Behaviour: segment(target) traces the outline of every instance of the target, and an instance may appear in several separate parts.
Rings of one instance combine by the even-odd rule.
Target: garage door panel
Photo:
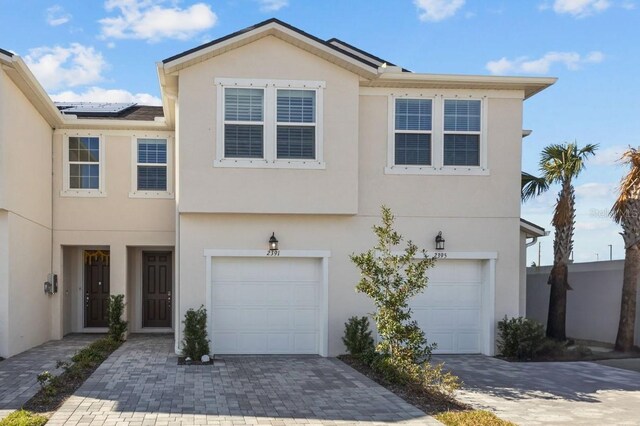
[[[429,271],[429,280],[427,288],[420,294],[414,297],[410,303],[413,313],[413,317],[426,335],[429,342],[434,342],[438,344],[437,353],[480,353],[482,325],[482,271],[481,262],[464,260],[442,260],[437,262],[434,268]]]
[[[320,281],[321,263],[319,259],[255,258],[213,258],[212,263],[212,308],[214,353],[223,354],[271,354],[302,353],[317,354],[319,349],[319,331]]]

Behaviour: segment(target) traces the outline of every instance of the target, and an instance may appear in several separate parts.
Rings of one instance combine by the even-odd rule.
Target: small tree
[[[117,342],[121,342],[124,340],[124,336],[127,330],[128,322],[121,319],[124,312],[124,295],[120,294],[118,295],[111,295],[109,300],[108,309],[109,328],[108,335],[111,339]]]
[[[347,323],[345,323],[345,332],[342,340],[349,353],[355,357],[359,357],[366,353],[374,350],[374,341],[372,337],[372,333],[369,327],[369,321],[366,316],[360,317],[350,317]]]
[[[182,353],[184,357],[189,357],[193,360],[200,360],[203,355],[209,355],[210,351],[206,328],[207,318],[206,309],[202,306],[196,310],[190,309],[186,312],[184,322],[184,331],[183,348]]]
[[[403,254],[394,254],[393,249],[403,240],[402,236],[393,229],[394,217],[388,207],[382,205],[382,225],[372,227],[378,240],[374,248],[360,254],[352,254],[350,258],[360,271],[362,277],[356,287],[356,291],[366,294],[372,299],[376,307],[376,311],[372,316],[376,323],[378,332],[381,338],[377,348],[380,353],[391,357],[394,362],[404,362],[419,363],[429,360],[435,344],[428,345],[424,333],[419,327],[416,321],[411,320],[411,310],[408,306],[408,301],[426,288],[428,279],[426,273],[435,263],[434,259],[427,256],[426,251],[422,251],[424,258],[416,259],[418,247],[409,240]]]

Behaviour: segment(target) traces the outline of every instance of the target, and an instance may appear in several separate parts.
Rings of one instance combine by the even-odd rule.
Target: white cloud
[[[270,12],[277,11],[289,5],[289,0],[258,0],[261,6],[260,10],[264,12]]]
[[[26,63],[42,85],[48,90],[54,90],[64,87],[72,87],[96,83],[104,79],[102,73],[108,66],[101,53],[90,47],[77,43],[73,43],[66,48],[60,46],[48,47],[40,47],[31,49],[24,59]]]
[[[598,51],[594,51],[583,56],[575,52],[549,52],[540,58],[536,59],[531,59],[525,56],[513,59],[509,59],[505,57],[494,61],[490,61],[486,64],[486,68],[493,74],[547,74],[554,64],[563,64],[567,69],[572,71],[580,69],[583,64],[598,63],[604,61],[604,54]]]
[[[98,87],[90,87],[85,91],[80,93],[72,91],[65,91],[55,94],[49,95],[53,100],[59,102],[93,102],[122,103],[133,102],[146,105],[161,105],[161,99],[150,94],[144,93],[138,93],[134,94],[125,90],[117,89],[106,89]]]
[[[553,4],[553,10],[559,14],[568,14],[580,18],[602,12],[611,6],[611,2],[608,0],[555,0]]]
[[[576,186],[575,189],[576,196],[583,199],[612,199],[615,197],[615,193],[616,185],[611,183],[601,183],[591,182]]]
[[[171,39],[186,40],[205,30],[212,28],[217,22],[217,16],[206,3],[197,3],[183,9],[176,6],[162,7],[166,0],[107,0],[104,5],[107,11],[119,11],[119,16],[100,19],[101,29],[101,36],[105,38],[128,39],[140,39],[154,42],[164,39]]]
[[[589,161],[589,164],[607,166],[612,166],[617,164],[622,155],[629,147],[623,146],[613,146],[611,147],[603,148],[596,151],[594,158]]]
[[[422,21],[426,21],[437,22],[454,16],[461,7],[465,5],[465,0],[414,0],[414,3],[418,9],[419,13],[419,19]]]
[[[63,7],[59,5],[55,5],[48,8],[46,12],[47,12],[46,17],[47,23],[51,26],[57,26],[62,25],[70,21],[72,17],[72,15],[64,11]]]

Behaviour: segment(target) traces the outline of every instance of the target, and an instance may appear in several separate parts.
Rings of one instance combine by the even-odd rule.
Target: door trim
[[[321,284],[320,317],[319,324],[320,326],[318,347],[320,356],[328,357],[328,298],[329,294],[328,289],[328,265],[331,252],[327,250],[280,250],[279,255],[275,258],[315,258],[321,260],[321,267],[322,275]],[[213,316],[211,312],[213,284],[212,281],[212,264],[213,258],[222,257],[273,258],[267,250],[236,250],[214,249],[205,249],[203,253],[205,259],[206,275],[205,273],[206,305],[208,312],[207,327],[210,334],[213,329]],[[180,328],[176,328],[176,344],[181,341]]]

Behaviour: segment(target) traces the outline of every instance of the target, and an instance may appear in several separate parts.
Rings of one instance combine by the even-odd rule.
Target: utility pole
[[[609,247],[610,261],[612,260],[612,245],[610,244],[607,246]]]
[[[599,253],[595,253],[596,257],[596,261],[599,261]]]
[[[538,242],[538,267],[542,266],[541,265],[541,242]]]

